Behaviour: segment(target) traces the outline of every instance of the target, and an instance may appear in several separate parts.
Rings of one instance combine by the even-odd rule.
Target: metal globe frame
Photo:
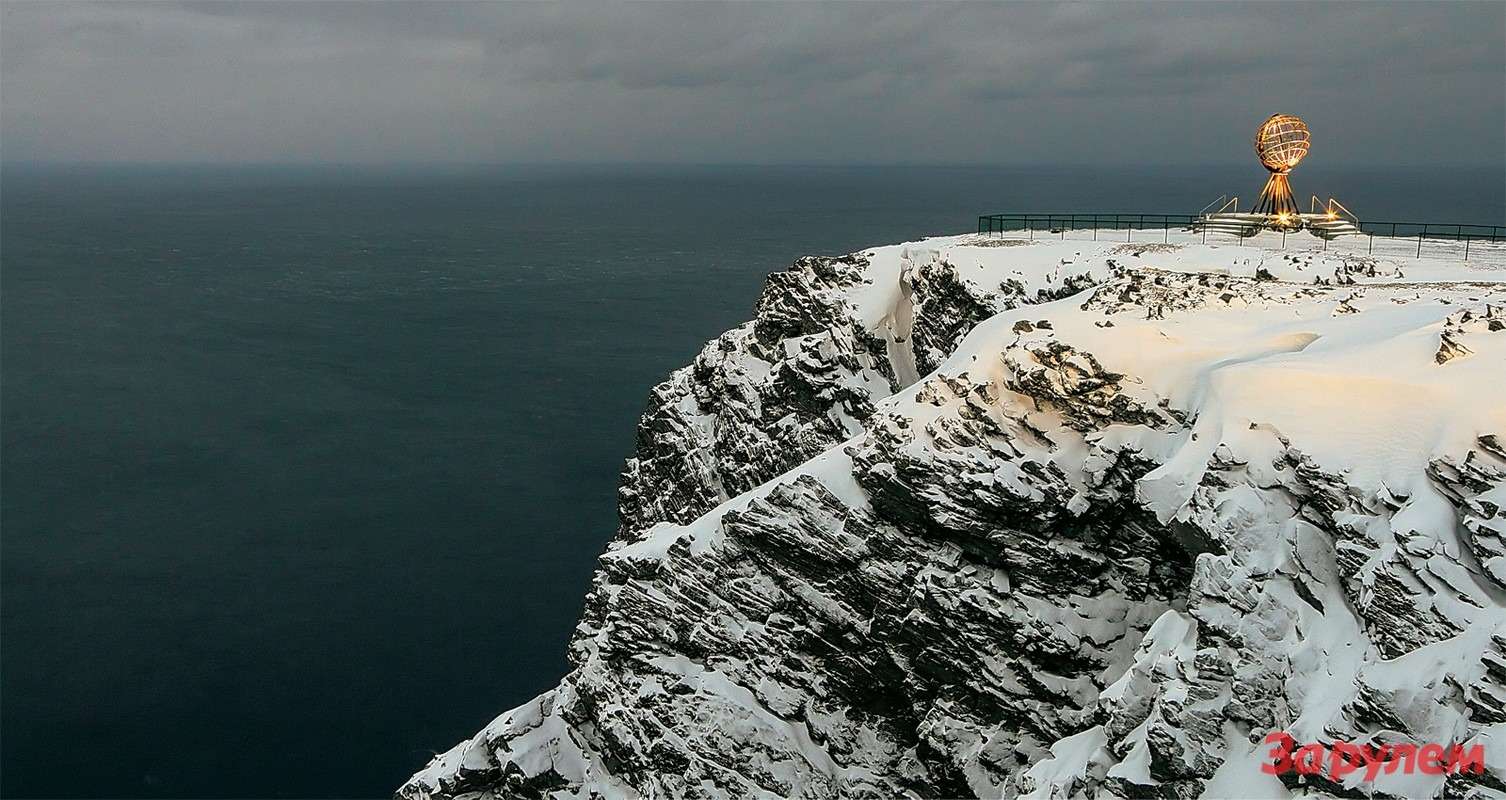
[[[1254,141],[1254,148],[1262,164],[1271,174],[1262,190],[1253,212],[1269,216],[1273,228],[1293,228],[1301,226],[1301,215],[1287,176],[1307,154],[1310,148],[1310,132],[1305,122],[1295,115],[1275,114],[1263,122],[1257,130]]]

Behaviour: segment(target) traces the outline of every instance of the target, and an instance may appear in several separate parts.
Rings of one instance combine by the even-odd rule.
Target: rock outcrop
[[[600,563],[561,683],[436,759],[398,791],[402,797],[874,797],[1506,796],[1506,385],[1505,274],[1431,264],[1369,259],[1287,258],[1255,248],[1058,242],[1012,243],[962,237],[805,260],[770,278],[752,322],[724,334],[653,391],[619,490],[621,529]],[[1284,731],[1300,742],[1485,745],[1488,767],[1478,774],[1272,775],[1260,771],[1267,734]]]

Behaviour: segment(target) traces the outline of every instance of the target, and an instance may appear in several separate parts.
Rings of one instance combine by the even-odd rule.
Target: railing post
[[[1464,257],[1464,261],[1467,262],[1469,253],[1470,238],[1466,237],[1464,240],[1465,242]]]
[[[1369,245],[1367,249],[1367,254],[1373,254],[1373,248],[1374,234],[1372,231],[1369,235]]]
[[[1422,230],[1419,234],[1418,239],[1417,257],[1420,258],[1420,256],[1422,245],[1423,237],[1426,232],[1427,226],[1425,223]]]

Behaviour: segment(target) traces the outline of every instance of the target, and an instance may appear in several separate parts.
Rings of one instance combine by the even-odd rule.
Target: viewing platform
[[[1267,215],[1232,213],[1188,214],[1092,213],[1050,213],[1020,212],[978,216],[978,234],[1032,239],[1041,238],[1180,244],[1241,245],[1274,250],[1326,251],[1392,258],[1424,258],[1497,267],[1506,266],[1506,226],[1382,221],[1370,222],[1327,213],[1299,214],[1294,231],[1273,230],[1266,226]]]

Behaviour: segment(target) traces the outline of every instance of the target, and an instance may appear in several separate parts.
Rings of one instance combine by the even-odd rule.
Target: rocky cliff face
[[[960,237],[802,261],[770,278],[752,322],[724,334],[653,392],[620,488],[621,530],[601,561],[561,684],[436,759],[399,790],[402,797],[1269,796],[1450,796],[1506,792],[1506,344],[1506,274],[1437,264],[1274,253],[1251,247],[1021,242]],[[1258,768],[1275,730],[1305,742],[1485,744],[1489,767],[1483,774],[1267,775]]]

